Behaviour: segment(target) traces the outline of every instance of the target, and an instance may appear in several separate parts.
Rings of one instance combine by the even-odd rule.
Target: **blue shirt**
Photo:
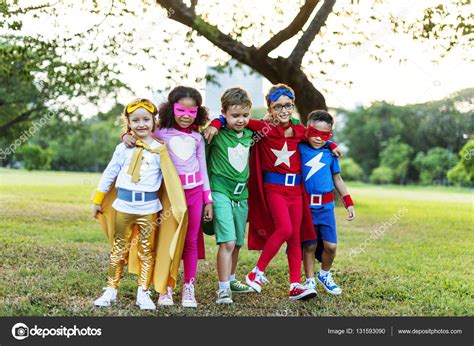
[[[341,173],[338,161],[332,154],[330,150],[325,148],[316,149],[305,143],[300,143],[299,147],[302,163],[302,175],[307,193],[312,194],[324,194],[334,190],[333,174]]]

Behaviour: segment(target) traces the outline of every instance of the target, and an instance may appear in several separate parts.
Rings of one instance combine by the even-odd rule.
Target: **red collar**
[[[194,130],[196,130],[196,125],[192,125],[187,128],[184,128],[180,127],[176,122],[173,127],[175,129],[181,132],[190,134]]]

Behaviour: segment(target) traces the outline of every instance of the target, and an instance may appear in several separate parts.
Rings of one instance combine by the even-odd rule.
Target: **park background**
[[[0,316],[37,315],[160,315],[355,316],[473,316],[473,312],[474,178],[474,139],[472,39],[473,8],[469,1],[313,1],[139,1],[77,2],[61,0],[50,3],[1,0],[0,5],[0,228]],[[351,223],[345,221],[345,210],[339,205],[336,211],[340,238],[334,272],[345,293],[339,297],[328,296],[320,288],[318,298],[302,304],[286,301],[287,267],[283,252],[267,270],[271,285],[260,295],[239,296],[230,308],[214,304],[217,281],[215,269],[216,246],[212,238],[206,237],[207,259],[200,262],[196,288],[199,307],[196,311],[183,310],[180,306],[147,314],[134,308],[135,279],[127,274],[121,286],[119,303],[109,310],[97,310],[91,305],[104,283],[108,251],[104,235],[91,215],[89,199],[119,140],[122,127],[119,117],[124,105],[136,96],[152,98],[157,104],[163,101],[171,87],[181,84],[194,86],[202,92],[213,116],[218,115],[218,97],[227,86],[242,85],[252,91],[255,107],[251,115],[257,119],[265,114],[263,95],[271,83],[285,82],[295,88],[299,115],[304,123],[309,110],[328,108],[336,119],[334,139],[347,152],[340,165],[356,205],[357,219]],[[253,266],[259,253],[241,251],[240,277]]]

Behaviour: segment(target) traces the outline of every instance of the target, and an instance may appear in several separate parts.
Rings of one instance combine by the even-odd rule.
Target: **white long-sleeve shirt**
[[[143,149],[143,156],[140,172],[140,181],[136,183],[131,182],[132,176],[127,173],[131,160],[135,148],[128,148],[121,142],[116,148],[112,158],[108,165],[104,171],[98,186],[98,190],[102,192],[108,192],[114,180],[117,179],[114,187],[141,192],[154,192],[159,190],[162,182],[162,175],[160,163],[160,155]],[[112,205],[114,209],[120,212],[132,214],[144,215],[156,213],[163,208],[159,199],[147,202],[141,201],[129,202],[117,198]],[[149,146],[153,149],[158,148],[161,144],[154,140]]]

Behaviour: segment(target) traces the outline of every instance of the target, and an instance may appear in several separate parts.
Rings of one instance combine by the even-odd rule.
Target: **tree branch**
[[[331,12],[336,0],[325,0],[323,4],[311,22],[307,30],[306,30],[294,49],[289,58],[294,65],[299,66],[301,65],[303,58],[305,54],[308,50],[312,42],[326,21],[328,17]]]
[[[282,82],[292,86],[295,90],[298,96],[297,106],[304,121],[311,110],[318,109],[327,109],[323,95],[314,87],[309,79],[301,69],[301,61],[297,66],[288,58],[281,57],[273,58],[263,54],[259,54],[260,50],[253,46],[247,46],[228,35],[224,34],[215,26],[205,21],[193,11],[192,5],[189,7],[184,4],[182,0],[156,0],[157,4],[166,9],[169,9],[170,18],[188,27],[204,37],[215,46],[230,55],[231,57],[248,66],[267,78],[273,83],[277,83]],[[321,26],[325,21],[331,10],[336,0],[326,0],[322,7],[327,12],[322,20],[321,17],[324,11],[319,11],[302,38],[309,40],[308,47]],[[314,22],[322,22],[317,30],[314,29]],[[274,45],[277,39],[274,39],[269,45]],[[296,30],[296,23],[290,30]],[[304,14],[299,14],[300,21]],[[278,40],[285,36],[280,35]],[[301,42],[298,41],[299,47],[301,47]],[[310,32],[315,32],[311,37]],[[289,29],[284,35],[288,35]]]
[[[33,108],[25,112],[4,124],[0,126],[0,135],[4,134],[8,128],[18,123],[28,120],[31,115],[36,111],[40,109],[38,108]]]
[[[196,15],[192,7],[187,7],[182,0],[158,0],[156,1],[162,8],[170,8],[174,10],[170,13],[170,18],[191,28],[222,50],[229,54],[234,58],[243,63],[252,66],[252,57],[255,57],[257,50],[255,47],[249,47],[237,41],[230,36],[223,33],[215,26],[203,20],[200,16]]]
[[[13,15],[24,14],[30,11],[39,10],[44,8],[56,6],[61,1],[56,1],[55,3],[51,4],[48,3],[40,5],[34,6],[30,6],[23,8],[18,8],[18,9],[14,11],[8,12],[8,15]]]
[[[299,12],[293,20],[287,27],[280,31],[276,34],[269,40],[259,48],[259,55],[266,55],[281,45],[281,44],[297,34],[303,27],[305,23],[306,23],[317,4],[318,4],[319,0],[307,0],[304,5],[300,8]]]
[[[191,0],[191,7],[190,7],[193,12],[195,13],[195,9],[197,5],[198,1],[199,0]]]

